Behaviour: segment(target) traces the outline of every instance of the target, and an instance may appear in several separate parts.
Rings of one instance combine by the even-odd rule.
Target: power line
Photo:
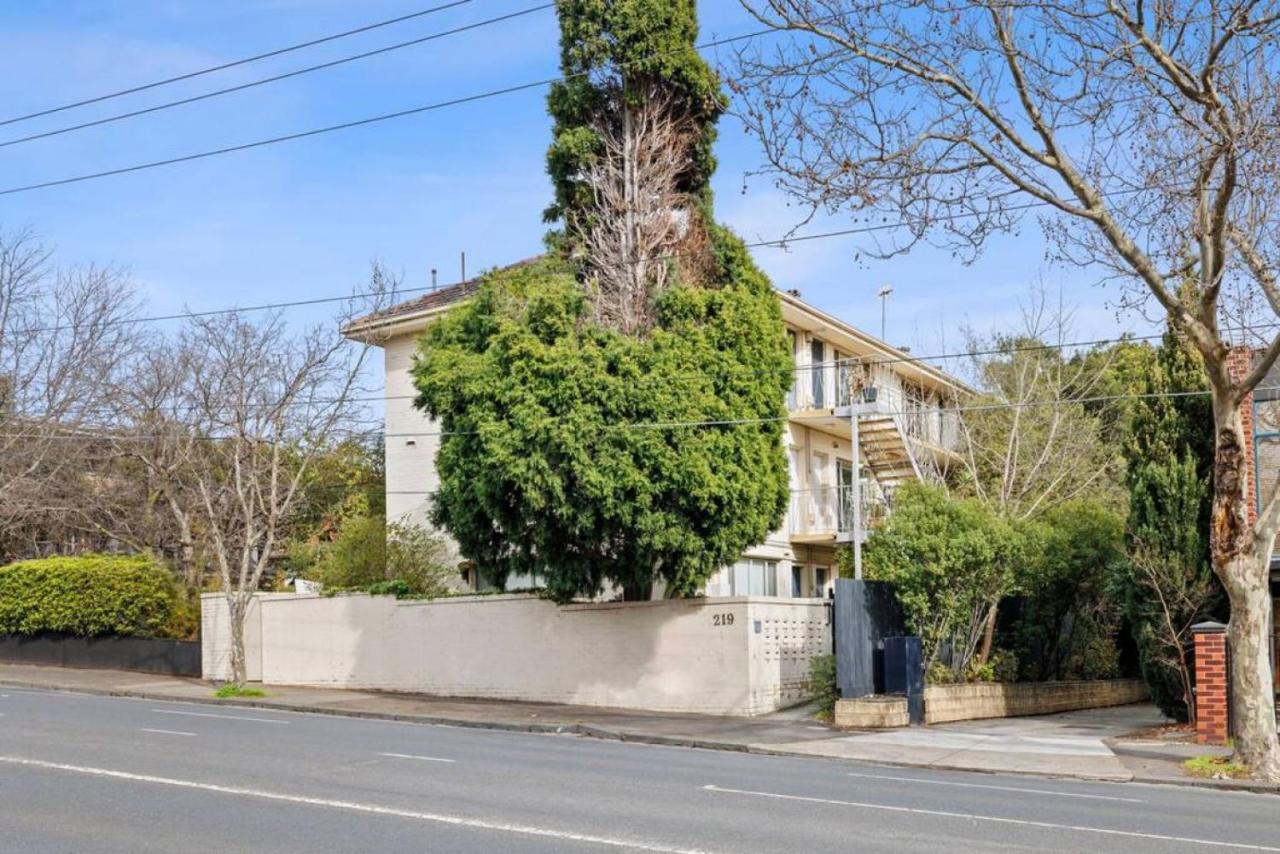
[[[958,414],[973,412],[1110,402],[1125,400],[1201,397],[1212,394],[1211,389],[1179,392],[1126,393],[1028,401],[1006,402],[930,408],[930,414]],[[736,419],[712,419],[658,422],[625,422],[591,425],[591,429],[616,430],[663,430],[705,427],[757,426],[792,420],[794,413],[783,416]],[[421,438],[478,435],[481,431],[461,430],[383,432],[378,428],[360,431],[339,431],[348,438],[381,435],[385,438]],[[41,439],[105,441],[149,441],[175,438],[174,434],[155,434],[95,435],[86,433],[49,436]],[[221,442],[241,438],[236,436],[179,436],[181,441]],[[877,410],[876,415],[894,417],[920,414],[918,409],[895,410]],[[1280,391],[1280,386],[1257,386],[1253,392]],[[20,439],[29,437],[22,434],[0,434],[0,438]],[[564,419],[558,416],[549,416],[547,421],[554,423]]]
[[[966,350],[917,356],[887,357],[852,357],[845,359],[836,359],[785,368],[755,368],[729,371],[721,376],[756,376],[787,373],[799,375],[841,367],[861,368],[903,363],[922,363],[928,360],[939,360],[1057,350],[1156,340],[1163,338],[1164,332],[1144,335],[1125,333],[1114,337],[1089,339],[1051,344],[1041,344]],[[420,394],[403,394],[348,398],[344,400],[325,398],[296,402],[296,406],[348,403],[374,403],[417,399]],[[636,381],[654,381],[705,380],[708,375],[700,374],[636,377]],[[229,405],[225,408],[270,408],[287,404],[277,401]],[[114,413],[120,411],[115,407],[96,407],[84,411]],[[1269,324],[1246,327],[1251,330],[1280,328],[1280,322]],[[194,405],[186,407],[189,412]]]
[[[756,376],[784,373],[800,375],[842,367],[869,368],[906,363],[927,365],[931,361],[1033,352],[1041,352],[1163,339],[1164,332],[1141,335],[1126,333],[1111,337],[1086,339],[1056,343],[1028,344],[928,354],[885,357],[851,357],[847,359],[836,359],[802,365],[792,365],[786,368],[752,368],[727,372],[731,376]],[[386,403],[391,401],[416,399],[419,394],[405,394],[364,397],[307,399],[289,405],[282,401],[239,402],[226,405],[220,412],[240,407],[249,409],[319,405],[343,403]],[[700,374],[641,378],[653,381],[705,380],[707,376]],[[116,414],[120,407],[99,406],[83,410],[82,414],[95,413]],[[1280,327],[1280,322],[1242,327],[1246,331],[1274,330]],[[197,406],[193,404],[179,409],[189,412]],[[186,315],[173,315],[165,319],[180,318]]]
[[[99,126],[166,110],[172,108],[202,101],[357,61],[489,26],[541,11],[554,8],[554,3],[547,3],[384,47],[245,83],[133,111],[0,142],[0,148],[7,147]]]
[[[589,72],[579,72],[510,86],[462,97],[336,124],[225,147],[97,172],[0,190],[0,196],[9,195],[142,171],[165,166],[174,165],[364,126],[543,87],[584,76]],[[754,32],[712,41],[663,53],[653,54],[621,65],[650,60],[691,50],[699,50],[717,47],[773,33],[773,29],[763,29]]]
[[[210,74],[359,34],[468,4],[473,0],[455,0],[448,3],[365,25],[352,29],[233,61],[152,82],[11,118],[0,120],[0,127],[144,91]]]
[[[323,304],[354,301],[381,295],[366,291],[337,296],[323,297],[172,314],[118,319],[106,322],[104,326],[165,321],[311,306]],[[790,244],[871,233],[901,228],[906,225],[900,221],[756,241],[743,243],[745,248],[785,248]],[[433,293],[466,284],[472,279],[431,286],[399,288],[391,296],[397,299],[406,295]],[[673,253],[651,256],[627,263],[634,263],[685,259],[714,254],[715,249],[705,249],[689,252]],[[983,215],[977,212],[958,212],[953,214],[933,216],[930,223],[948,222]],[[1046,202],[1034,201],[1006,207],[1005,211],[1019,211],[1046,206]],[[24,330],[31,334],[71,330],[66,325]],[[909,357],[901,361],[918,361],[926,357]],[[1116,191],[1108,196],[1117,195],[1134,191]]]

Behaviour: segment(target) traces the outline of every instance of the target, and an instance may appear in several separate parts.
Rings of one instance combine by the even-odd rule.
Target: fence
[[[285,595],[256,600],[247,637],[247,658],[266,684],[326,686],[645,709],[654,711],[754,715],[800,703],[810,697],[809,670],[812,657],[831,652],[830,615],[824,602],[763,597],[709,598],[626,603],[586,603],[561,606],[536,597],[516,595],[460,597],[423,601],[353,595],[327,598]],[[217,594],[202,598],[205,679],[229,678],[229,647],[225,603]]]
[[[184,641],[167,639],[118,637],[113,636],[88,638],[48,633],[30,636],[0,635],[0,662],[78,668],[103,668],[172,675],[200,677],[201,673],[201,641]]]

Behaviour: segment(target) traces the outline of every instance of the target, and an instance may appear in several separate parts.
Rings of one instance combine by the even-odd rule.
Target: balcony
[[[788,516],[788,532],[790,540],[797,543],[831,543],[852,542],[854,535],[854,495],[852,486],[824,486],[811,489],[795,490],[791,492]],[[889,514],[889,500],[875,481],[864,481],[861,485],[862,536],[864,540],[872,528]]]
[[[923,392],[904,384],[900,376],[884,365],[867,364],[857,360],[840,360],[796,368],[795,382],[788,396],[788,407],[793,420],[848,437],[851,430],[849,418],[851,405],[861,404],[866,418],[891,419],[904,438],[932,452],[955,453],[961,446],[961,427],[958,413],[943,406],[939,399],[930,400]],[[868,388],[875,388],[874,400],[868,403],[865,396]]]

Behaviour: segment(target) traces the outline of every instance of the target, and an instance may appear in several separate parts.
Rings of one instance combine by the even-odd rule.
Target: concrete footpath
[[[467,699],[335,689],[270,686],[263,698],[216,699],[209,683],[194,679],[127,672],[0,664],[0,686],[248,707],[469,727],[580,735],[599,738],[711,749],[860,761],[878,764],[1103,780],[1206,784],[1217,787],[1236,787],[1221,781],[1195,781],[1182,774],[1180,754],[1162,745],[1127,741],[1126,736],[1164,722],[1156,709],[1146,704],[1038,717],[978,721],[886,731],[846,732],[821,725],[803,708],[755,718],[653,713],[566,705]]]

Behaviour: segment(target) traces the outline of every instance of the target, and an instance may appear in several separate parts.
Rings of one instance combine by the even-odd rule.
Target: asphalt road
[[[966,774],[629,744],[577,738],[407,724],[211,706],[0,689],[0,852],[206,852],[641,851],[667,852],[940,851],[1081,851],[1102,852],[1280,851],[1280,797],[1193,789]]]

